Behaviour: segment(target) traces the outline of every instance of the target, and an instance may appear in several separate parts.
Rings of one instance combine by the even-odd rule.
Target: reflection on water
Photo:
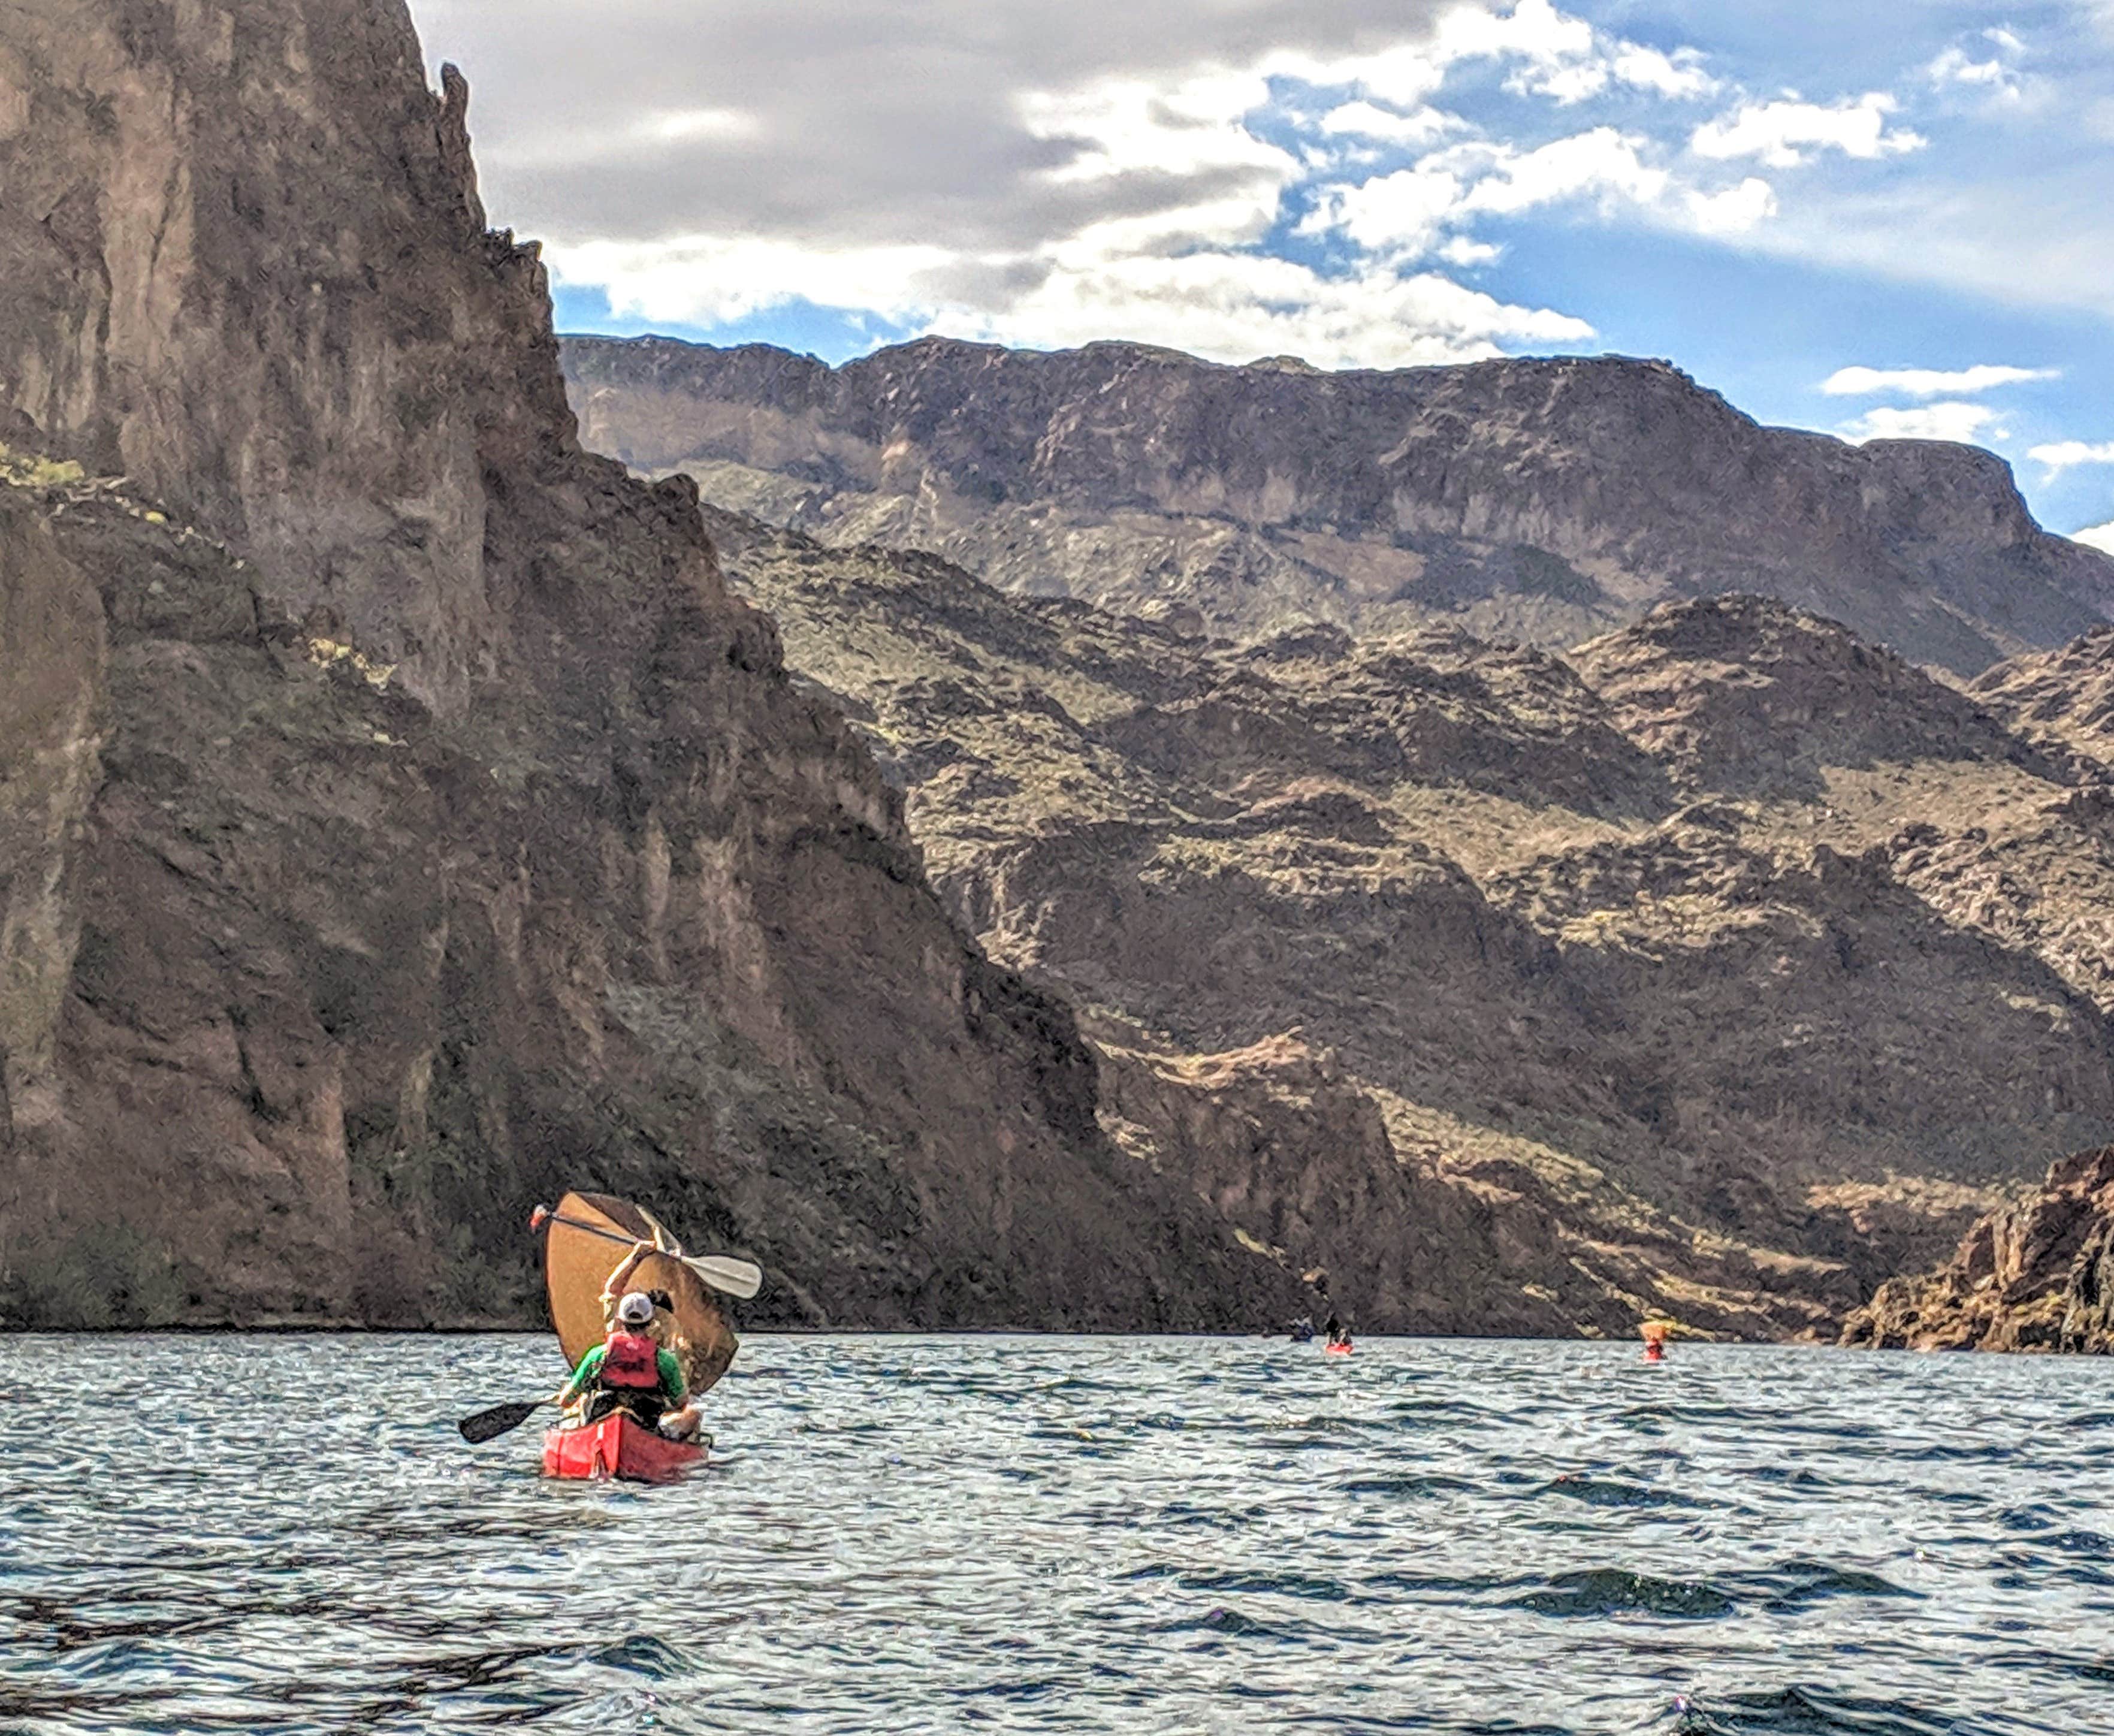
[[[554,1351],[533,1338],[0,1338],[0,1731],[908,1730],[1607,1732],[1949,1736],[2114,1732],[2114,1363],[1685,1346],[1652,1369],[1627,1345],[1366,1340],[1352,1359],[1261,1340],[754,1337],[709,1403],[720,1450],[710,1470],[673,1489],[542,1482],[535,1426],[474,1450],[455,1437],[453,1418],[556,1383]]]

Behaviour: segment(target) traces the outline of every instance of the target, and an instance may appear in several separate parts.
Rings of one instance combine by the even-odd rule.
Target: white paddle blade
[[[761,1268],[750,1262],[730,1257],[684,1256],[684,1262],[705,1282],[724,1293],[742,1299],[752,1298],[759,1291],[763,1276]]]

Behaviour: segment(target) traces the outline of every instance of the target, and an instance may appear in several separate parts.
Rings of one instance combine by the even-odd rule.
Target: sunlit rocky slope
[[[1950,1260],[1933,1271],[1890,1280],[1846,1327],[1844,1342],[1896,1349],[2030,1350],[2114,1354],[2114,1147],[2078,1153],[2052,1166],[2043,1187],[1974,1223]]]
[[[838,697],[901,786],[933,880],[994,956],[1076,1004],[1102,1059],[1101,1120],[1125,1150],[1189,1185],[1292,1267],[1323,1267],[1375,1326],[1624,1331],[1645,1307],[1722,1332],[1827,1332],[1891,1272],[1940,1258],[1979,1211],[2114,1127],[2114,832],[2105,773],[2055,693],[2088,689],[2079,652],[1997,669],[1970,696],[1834,624],[1755,598],[1674,604],[1560,658],[1439,629],[1362,641],[1327,625],[1238,644],[1060,599],[1007,598],[935,557],[828,545],[723,511],[708,520],[731,582],[777,618],[792,666]],[[2022,682],[2043,726],[2014,729]]]
[[[2114,601],[2114,559],[2041,531],[1997,457],[1964,445],[1891,440],[1855,447],[1815,433],[1761,427],[1666,364],[1615,358],[1494,360],[1463,366],[1328,373],[1282,360],[1233,368],[1123,343],[1049,355],[927,338],[835,368],[762,345],[721,350],[661,339],[568,338],[564,362],[587,442],[652,475],[687,471],[712,500],[841,547],[870,543],[936,551],[1013,593],[1068,595],[1250,637],[1318,619],[1370,634],[1437,623],[1559,648],[1633,620],[1659,602],[1732,593],[1764,594],[1839,620],[1909,658],[1970,674],[2012,653],[2062,644],[2105,620]]]
[[[752,1251],[773,1274],[751,1318],[1140,1326],[1274,1318],[1295,1295],[1282,1268],[1242,1248],[1185,1185],[1137,1162],[1100,1131],[1094,1065],[1067,1009],[985,960],[927,887],[898,798],[837,712],[788,683],[771,623],[727,595],[685,480],[649,487],[577,444],[536,250],[484,228],[456,77],[432,94],[402,0],[42,0],[0,11],[0,1313],[42,1321],[536,1319],[528,1207],[570,1184],[646,1197],[701,1243]]]

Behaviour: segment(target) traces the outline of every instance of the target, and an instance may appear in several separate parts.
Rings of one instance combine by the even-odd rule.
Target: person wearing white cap
[[[589,1395],[585,1421],[594,1422],[621,1408],[647,1427],[675,1426],[695,1432],[695,1409],[687,1404],[687,1386],[679,1357],[658,1342],[652,1331],[656,1311],[652,1299],[643,1291],[626,1292],[616,1303],[612,1328],[603,1344],[588,1351],[556,1396],[559,1404],[568,1407],[583,1395]]]

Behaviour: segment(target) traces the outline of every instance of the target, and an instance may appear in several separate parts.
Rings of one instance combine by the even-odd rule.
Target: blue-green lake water
[[[542,1481],[537,1425],[474,1449],[452,1420],[488,1404],[550,1390],[562,1370],[541,1338],[146,1336],[0,1338],[0,1732],[879,1731],[1860,1733],[1860,1736],[2114,1732],[2114,1363],[1685,1346],[1652,1368],[1627,1344],[1369,1340],[1349,1359],[1265,1340],[753,1335],[710,1401],[711,1468],[669,1489]]]

